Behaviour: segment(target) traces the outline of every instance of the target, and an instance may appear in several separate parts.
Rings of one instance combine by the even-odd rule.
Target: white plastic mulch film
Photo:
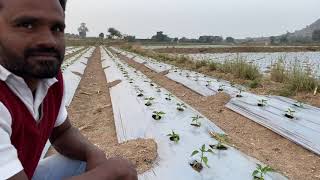
[[[232,84],[226,81],[213,78],[197,72],[187,70],[183,70],[177,67],[170,65],[148,58],[143,57],[130,52],[128,52],[114,48],[115,51],[124,55],[134,57],[133,60],[137,62],[144,62],[145,65],[156,72],[161,72],[169,69],[169,73],[165,76],[170,79],[183,85],[199,94],[203,96],[211,96],[216,94],[217,92],[222,91],[228,94],[233,97],[234,97],[240,93],[245,90],[245,87],[237,85]]]
[[[89,56],[90,58],[94,50],[94,48],[92,47],[85,50],[79,54],[72,57],[68,59],[62,64],[63,74],[64,81],[65,95],[66,106],[69,106],[73,98],[77,88],[80,82],[81,78],[80,74],[83,75]],[[45,146],[42,153],[41,158],[42,159],[44,158],[49,149],[51,145],[49,141],[48,141]],[[78,75],[74,73],[79,73]]]
[[[174,66],[166,76],[170,79],[180,83],[200,94],[204,96],[214,95],[218,91],[225,92],[234,98],[225,106],[228,108],[264,126],[290,140],[320,155],[320,138],[316,138],[320,136],[320,119],[319,108],[307,105],[303,105],[291,99],[280,97],[272,97],[258,96],[252,93],[245,92],[245,87],[235,85],[225,81],[206,76],[200,73],[181,69],[175,67]],[[267,100],[267,105],[262,108],[256,105],[260,100]],[[285,113],[290,113],[295,117],[292,119],[285,117]],[[239,95],[244,97],[240,98],[237,98]]]
[[[119,142],[140,138],[150,138],[156,140],[158,147],[158,158],[151,170],[139,175],[139,180],[173,180],[177,179],[192,180],[196,180],[200,179],[207,180],[217,179],[221,180],[240,179],[252,179],[252,173],[256,168],[257,160],[249,157],[233,148],[228,146],[228,150],[224,151],[220,151],[214,150],[214,153],[207,153],[204,155],[208,157],[208,164],[210,168],[204,166],[203,170],[199,173],[193,169],[189,164],[192,160],[196,160],[200,161],[199,156],[191,157],[192,151],[199,149],[204,143],[208,149],[210,145],[215,145],[219,142],[211,137],[209,132],[224,133],[222,130],[198,112],[185,104],[184,111],[177,111],[177,103],[183,103],[182,101],[154,83],[143,74],[112,56],[110,52],[101,47],[102,55],[102,63],[108,83],[117,80],[121,80],[120,83],[110,88],[110,92],[117,134]],[[170,141],[167,135],[173,131],[180,135],[180,141],[177,143]],[[202,126],[198,127],[191,126],[192,118],[198,115],[202,117],[200,120]],[[268,173],[265,179],[287,179],[277,173]],[[154,120],[152,117],[154,111],[161,111],[165,113],[161,120]],[[144,105],[149,101],[152,105],[150,106]],[[139,94],[144,96],[138,98]]]
[[[290,99],[282,97],[276,96],[263,97],[248,93],[244,93],[242,98],[233,98],[226,106],[230,109],[262,125],[300,145],[320,155],[320,109],[315,107],[300,103]],[[259,104],[263,103],[263,106],[258,106],[258,102]]]

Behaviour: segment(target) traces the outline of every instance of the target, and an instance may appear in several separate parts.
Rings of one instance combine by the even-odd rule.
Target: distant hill
[[[294,31],[296,32],[290,33],[291,38],[292,37],[306,37],[311,38],[312,36],[313,31],[316,30],[320,30],[320,19],[319,19],[310,25],[300,30]]]

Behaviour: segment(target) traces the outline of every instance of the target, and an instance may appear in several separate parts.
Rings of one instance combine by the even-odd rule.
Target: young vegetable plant
[[[213,81],[208,80],[210,81],[207,81],[206,87],[207,87],[211,86],[211,82]]]
[[[259,99],[257,104],[259,107],[263,107],[267,105],[267,100],[263,99],[260,100]]]
[[[138,90],[137,94],[138,92],[137,96],[139,97],[143,97],[144,96],[143,91],[144,90],[138,89],[137,92]]]
[[[174,96],[173,95],[169,93],[170,94],[164,94],[168,97],[164,98],[168,101],[171,101],[173,99],[170,99]]]
[[[169,139],[174,142],[177,143],[179,142],[180,138],[179,134],[175,133],[172,129],[172,133],[171,133],[166,136],[169,136]]]
[[[215,133],[212,132],[210,133],[212,137],[216,139],[218,142],[218,144],[214,145],[208,145],[213,149],[222,150],[226,150],[228,149],[227,146],[224,145],[224,143],[227,143],[228,139],[226,135],[225,134]]]
[[[191,125],[196,127],[200,127],[201,126],[201,122],[199,122],[199,119],[204,118],[198,115],[194,117],[192,117],[192,121]]]
[[[220,85],[218,89],[219,92],[220,90],[220,92],[224,90],[223,87],[226,85]]]
[[[145,105],[147,106],[151,106],[152,105],[152,101],[156,98],[150,97],[149,98],[145,98],[146,102]]]
[[[285,112],[285,117],[289,118],[290,119],[294,119],[294,115],[295,111],[290,108],[289,107],[287,111],[285,111],[286,113]]]
[[[157,88],[156,86],[157,92],[161,92],[161,90],[159,86]]]
[[[177,110],[180,111],[184,111],[186,107],[187,109],[187,106],[183,103],[177,103]]]
[[[242,91],[244,90],[240,89],[239,90],[239,91],[237,95],[235,96],[238,98],[244,97],[242,95]]]
[[[131,78],[130,80],[129,78],[129,83],[132,84],[134,80]]]
[[[255,169],[252,174],[254,180],[265,180],[265,176],[268,172],[272,172],[274,171],[271,167],[267,166],[263,167],[262,165],[258,164],[257,165],[256,171]]]
[[[293,104],[295,106],[300,108],[304,108],[304,106],[302,102],[298,101],[297,102]]]
[[[198,81],[199,80],[199,76],[197,74],[195,77],[195,81]]]
[[[154,118],[152,119],[159,120],[166,114],[164,112],[160,111],[154,111],[152,117]]]
[[[203,169],[203,164],[201,163],[204,163],[209,169],[208,162],[208,157],[205,156],[205,153],[212,153],[214,152],[210,149],[208,148],[207,150],[205,144],[203,144],[199,150],[196,150],[192,152],[191,156],[195,156],[195,155],[200,153],[200,162],[196,161],[196,160],[189,164],[195,169],[195,170],[199,172]]]
[[[186,73],[186,77],[189,78],[190,76],[190,74],[188,73]]]

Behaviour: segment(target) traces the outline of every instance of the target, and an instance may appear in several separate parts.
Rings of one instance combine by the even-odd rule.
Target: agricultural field
[[[188,179],[192,180],[201,179],[209,180],[214,179],[272,179],[276,180],[289,179],[320,179],[320,143],[319,139],[320,131],[319,121],[320,111],[318,107],[294,99],[271,95],[260,95],[244,85],[231,82],[225,79],[206,74],[161,60],[117,47],[97,46],[82,46],[80,47],[68,47],[66,51],[66,58],[62,66],[66,87],[66,98],[70,118],[73,124],[91,141],[105,151],[108,157],[117,156],[128,158],[136,165],[139,175],[139,179]],[[189,58],[199,62],[204,59],[216,62],[226,57],[221,54],[191,54]],[[263,62],[269,63],[269,53],[262,53],[251,57],[264,58]],[[296,53],[302,56],[317,56],[316,52]],[[54,149],[50,149],[49,154],[54,153]],[[258,70],[263,71],[263,67]]]
[[[188,56],[195,61],[208,61],[222,63],[225,61],[231,61],[235,59],[243,59],[247,62],[256,65],[262,73],[270,73],[272,66],[281,61],[285,67],[292,67],[295,63],[303,67],[306,71],[310,71],[310,73],[318,77],[320,76],[320,64],[319,62],[320,52],[277,52],[273,53],[215,53],[209,54],[211,53],[201,54],[188,54]]]

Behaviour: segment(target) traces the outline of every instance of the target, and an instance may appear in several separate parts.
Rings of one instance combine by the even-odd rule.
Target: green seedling
[[[156,98],[150,97],[149,98],[145,98],[146,102],[145,105],[147,106],[151,106],[152,105],[152,101]]]
[[[160,87],[156,87],[157,91],[157,92],[161,92],[161,91]]]
[[[267,100],[263,99],[259,100],[258,99],[258,104],[257,105],[261,107],[263,107],[267,105]]]
[[[171,132],[173,133],[166,135],[169,136],[169,139],[174,142],[177,143],[179,143],[177,142],[181,139],[180,138],[179,134],[178,134],[173,131]]]
[[[199,119],[204,118],[198,115],[194,117],[192,117],[192,121],[191,125],[196,127],[200,127],[201,126],[201,122],[199,122]]]
[[[195,76],[195,81],[198,81],[199,80],[199,76]]]
[[[304,108],[304,106],[302,102],[298,101],[297,102],[293,104],[295,106],[300,108]]]
[[[252,174],[254,180],[265,180],[265,176],[268,172],[272,172],[274,171],[271,167],[267,166],[263,167],[262,165],[258,164],[257,165],[256,171],[255,169]]]
[[[192,152],[191,156],[194,156],[200,153],[200,162],[196,161],[197,160],[193,161],[190,165],[197,171],[200,172],[203,168],[203,162],[209,169],[208,161],[208,157],[204,155],[206,154],[204,153],[212,153],[214,152],[210,149],[208,148],[207,150],[205,144],[203,144],[199,150],[196,150]]]
[[[177,103],[177,110],[180,111],[184,111],[186,107],[187,109],[187,106],[183,103]]]
[[[218,89],[219,92],[220,90],[220,92],[224,90],[223,87],[226,85],[220,85]]]
[[[137,96],[139,97],[143,97],[144,96],[143,91],[144,90],[138,89],[137,92]]]
[[[228,142],[228,138],[227,135],[218,133],[210,132],[210,135],[218,141],[218,144],[214,145],[208,145],[213,149],[222,150],[226,150],[229,148],[225,145],[223,144],[226,144]]]
[[[239,91],[237,95],[235,96],[239,98],[244,97],[242,95],[242,91],[244,90],[240,89],[239,90]]]
[[[164,112],[160,111],[154,111],[152,117],[154,118],[152,119],[159,120],[166,114]]]
[[[129,83],[132,84],[134,80],[131,78],[130,80],[129,78]]]
[[[190,74],[188,73],[186,73],[186,77],[189,78],[190,76]]]
[[[290,119],[294,119],[294,115],[295,111],[290,108],[289,107],[287,111],[285,111],[286,113],[285,112],[285,117],[289,118]]]
[[[170,94],[164,94],[168,97],[164,98],[169,101],[173,100],[171,99],[173,96],[173,95],[169,93]]]
[[[211,82],[213,81],[208,80],[210,81],[207,81],[206,87],[207,87],[211,86]]]

